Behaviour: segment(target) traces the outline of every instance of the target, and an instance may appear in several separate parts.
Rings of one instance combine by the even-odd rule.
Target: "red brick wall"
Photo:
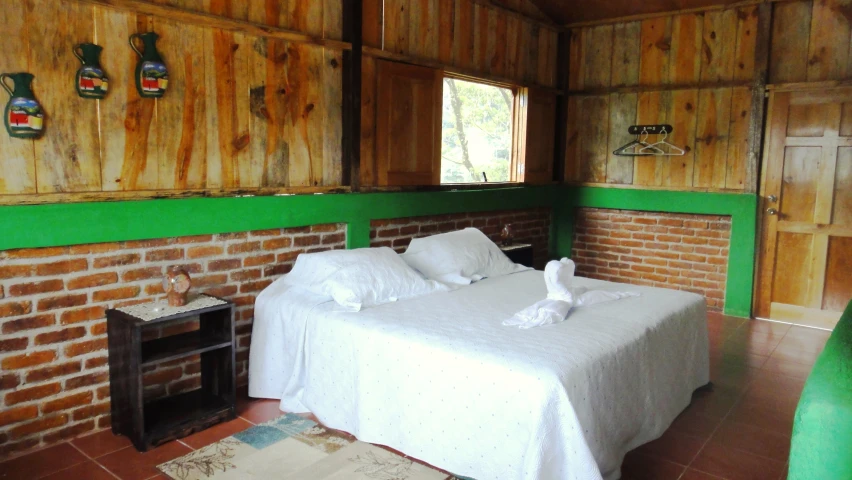
[[[288,272],[298,253],[345,247],[345,224],[310,227],[50,248],[0,251],[0,456],[69,438],[110,424],[105,309],[162,299],[161,279],[167,265],[182,265],[193,277],[193,290],[223,297],[236,303],[237,359],[238,383],[247,384],[247,363],[255,295],[281,274]],[[145,372],[146,396],[151,397],[197,388],[199,380],[197,357],[161,364]],[[197,322],[191,322],[154,335],[168,335],[197,327]]]
[[[548,207],[531,209],[411,217],[377,220],[371,221],[371,247],[389,246],[400,252],[404,252],[412,239],[441,233],[445,233],[471,227],[477,228],[499,244],[501,230],[505,224],[512,224],[516,243],[529,243],[533,245],[536,265],[540,269],[548,260],[548,248],[550,235],[551,211]]]
[[[691,291],[706,296],[709,311],[723,310],[730,240],[731,218],[726,216],[693,215],[583,208],[577,210],[572,258],[576,261],[578,275],[610,281]]]

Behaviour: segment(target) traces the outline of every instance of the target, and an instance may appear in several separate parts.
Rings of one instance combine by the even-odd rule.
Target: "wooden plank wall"
[[[676,189],[744,190],[751,99],[758,7],[753,5],[732,9],[674,15],[621,23],[576,28],[571,31],[566,172],[566,182],[610,184]],[[686,150],[685,156],[624,157],[613,155],[612,151],[634,139],[626,130],[630,124],[668,123],[674,127],[670,142]]]
[[[19,203],[111,197],[141,192],[140,196],[244,190],[331,187],[341,184],[341,50],[224,30],[189,15],[147,16],[128,8],[109,8],[78,0],[10,0],[0,3],[0,23],[7,46],[0,54],[3,72],[29,71],[35,75],[33,90],[47,112],[45,136],[37,140],[10,139],[4,132],[0,135],[0,203]],[[294,0],[276,3],[263,0],[160,0],[147,3],[177,7],[182,12],[202,12],[220,17],[293,30],[322,38],[341,39],[340,0]],[[131,33],[156,31],[161,37],[157,44],[170,72],[169,88],[163,99],[139,99],[132,76],[137,58],[126,42]],[[90,41],[105,47],[100,60],[110,79],[110,92],[103,101],[80,99],[74,90],[74,75],[80,64],[72,54],[72,45]]]
[[[556,73],[558,28],[544,21],[544,17],[529,0],[486,1],[482,0],[364,0],[363,27],[364,45],[373,49],[377,54],[363,56],[362,90],[361,183],[365,186],[375,185],[376,57],[386,56],[396,60],[459,72],[492,80],[499,80],[522,86],[556,87]]]
[[[632,21],[579,27],[571,30],[570,63],[569,126],[565,178],[567,182],[691,190],[743,190],[755,187],[745,185],[749,149],[748,134],[755,77],[755,50],[757,35],[758,5],[671,15]],[[852,15],[846,0],[775,1],[772,7],[768,84],[770,89],[782,84],[825,82],[827,86],[852,80]],[[611,152],[634,138],[625,131],[628,124],[643,123],[671,123],[674,127],[673,143],[688,150],[684,157],[618,157]]]

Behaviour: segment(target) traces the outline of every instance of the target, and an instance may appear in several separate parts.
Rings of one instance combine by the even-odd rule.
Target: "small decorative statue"
[[[514,235],[512,227],[512,224],[505,224],[501,232],[500,236],[502,245],[507,246],[511,245],[514,239]]]
[[[158,98],[163,96],[168,85],[168,73],[165,65],[156,47],[156,42],[159,37],[154,31],[140,34],[134,34],[130,36],[129,41],[130,45],[140,58],[137,64],[135,72],[135,77],[137,89],[141,97],[146,98]],[[138,38],[142,41],[144,53],[139,50],[133,41]]]
[[[28,139],[40,137],[43,133],[44,113],[41,106],[35,99],[31,86],[34,76],[29,73],[19,73],[7,74],[0,74],[0,82],[5,90],[10,94],[11,98],[5,107],[4,118],[4,123],[7,131],[11,137]],[[10,87],[5,79],[12,79],[13,87]]]
[[[170,266],[163,280],[163,289],[167,295],[168,303],[171,306],[184,306],[187,302],[187,294],[191,286],[191,279],[189,275],[185,270],[178,266]]]
[[[102,47],[98,45],[89,43],[83,43],[75,46],[72,50],[75,56],[81,61],[82,65],[77,71],[75,87],[80,97],[84,98],[101,99],[105,97],[108,90],[108,79],[100,65],[100,55],[102,51]]]

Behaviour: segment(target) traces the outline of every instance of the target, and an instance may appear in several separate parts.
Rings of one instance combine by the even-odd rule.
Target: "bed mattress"
[[[625,452],[660,436],[690,401],[693,390],[709,382],[708,341],[704,298],[692,293],[575,278],[575,285],[596,289],[639,292],[641,296],[573,310],[568,319],[559,324],[525,330],[500,325],[502,321],[547,295],[542,272],[528,271],[482,281],[462,288],[351,312],[322,297],[277,281],[257,298],[250,359],[250,396],[281,399],[282,411],[311,412],[326,426],[352,433],[362,441],[383,444],[451,472],[480,480],[535,479],[617,479]]]

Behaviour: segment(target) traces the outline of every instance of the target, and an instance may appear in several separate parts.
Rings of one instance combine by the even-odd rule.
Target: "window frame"
[[[510,137],[509,180],[502,182],[491,181],[483,182],[469,182],[461,183],[457,182],[439,183],[440,186],[490,185],[500,186],[501,185],[513,186],[523,183],[518,180],[521,176],[523,153],[519,147],[520,134],[526,136],[524,125],[519,122],[520,118],[526,116],[518,114],[525,103],[521,101],[525,88],[516,84],[493,80],[442,70],[442,89],[444,88],[443,80],[447,78],[455,79],[471,83],[476,83],[511,90],[513,99],[512,104],[512,111],[510,115]],[[443,111],[443,93],[442,95],[441,111]],[[439,165],[443,166],[443,156]]]

